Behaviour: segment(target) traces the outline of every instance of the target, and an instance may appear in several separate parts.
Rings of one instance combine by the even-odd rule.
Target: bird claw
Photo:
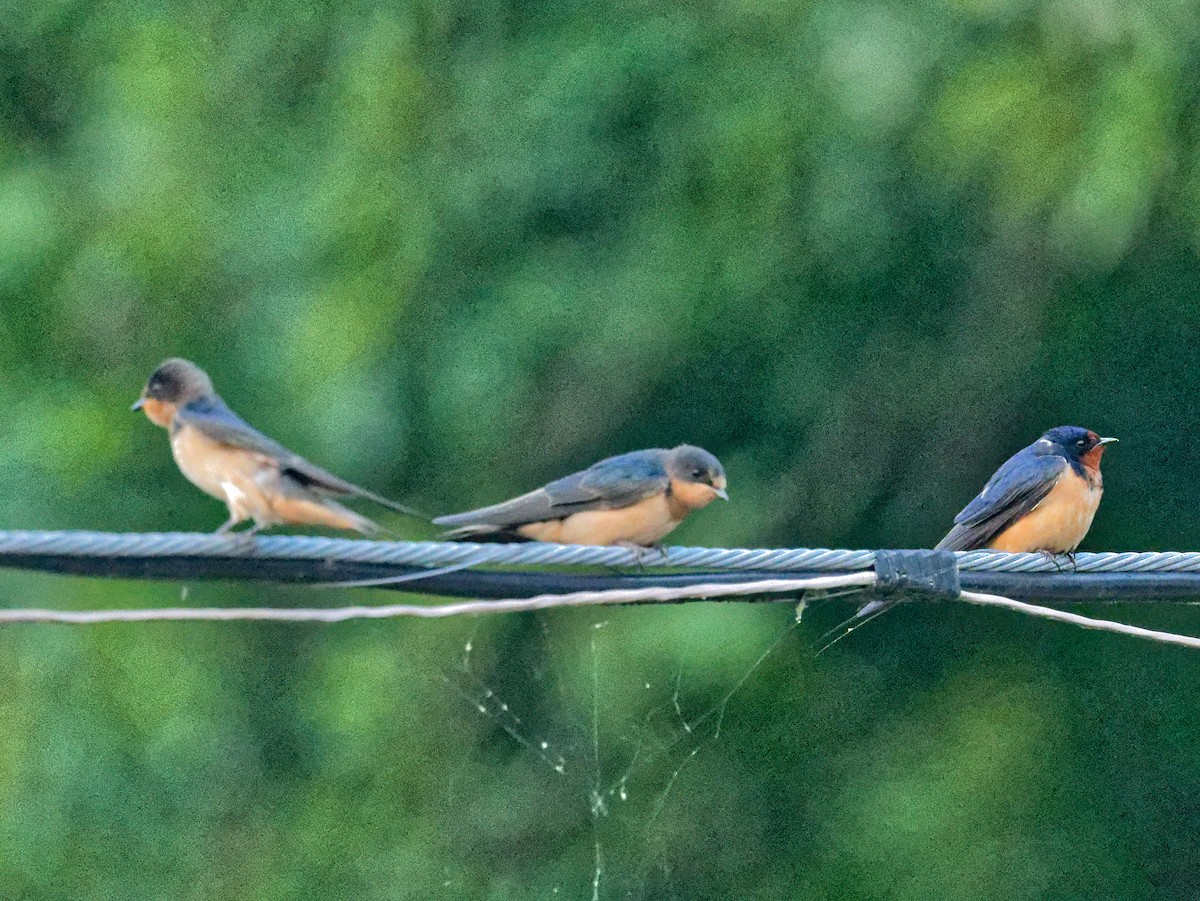
[[[240,532],[235,532],[233,528],[242,521],[231,518],[214,531],[214,535],[229,536],[235,538],[239,541],[245,543],[252,543],[255,536],[264,528],[264,524],[256,522],[251,528]]]
[[[643,568],[646,556],[650,552],[655,552],[661,555],[664,562],[670,558],[665,546],[660,543],[648,546],[637,544],[633,542],[620,541],[615,544],[628,550],[634,555],[634,565],[640,569]]]
[[[1062,552],[1058,552],[1046,550],[1042,550],[1038,552],[1055,565],[1057,573],[1062,573],[1065,569],[1060,563],[1059,558],[1065,556],[1070,563],[1072,573],[1078,572],[1075,551]]]

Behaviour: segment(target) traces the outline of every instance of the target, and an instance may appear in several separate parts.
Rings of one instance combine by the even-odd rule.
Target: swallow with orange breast
[[[646,449],[611,457],[529,493],[489,507],[433,519],[434,524],[451,527],[445,537],[450,540],[487,541],[540,541],[566,544],[617,545],[638,549],[655,546],[691,512],[705,507],[716,498],[727,499],[725,471],[716,457],[701,448],[683,444],[674,449]]]
[[[1054,428],[1005,462],[980,492],[955,518],[955,525],[935,549],[958,551],[985,549],[1010,552],[1040,552],[1072,555],[1090,528],[1104,489],[1099,464],[1106,447],[1118,439],[1100,437],[1094,432],[1074,425]]]
[[[173,457],[185,477],[206,493],[226,503],[230,518],[216,531],[222,535],[249,518],[255,520],[252,528],[239,534],[248,536],[273,525],[314,525],[351,530],[370,535],[381,532],[379,525],[339,504],[334,497],[359,497],[408,515],[420,514],[321,469],[250,426],[225,404],[202,369],[185,359],[167,359],[154,371],[132,409],[144,411],[149,421],[168,430]]]
[[[1095,432],[1076,426],[1059,426],[1048,431],[1040,438],[1011,457],[999,468],[976,497],[955,517],[955,526],[936,546],[936,550],[963,551],[986,549],[1008,552],[1042,552],[1052,556],[1064,553],[1073,560],[1075,551],[1089,530],[1104,490],[1099,463],[1106,447],[1119,439],[1099,437]],[[822,640],[822,651],[896,604],[891,600],[873,600],[861,607],[854,617],[831,630]]]

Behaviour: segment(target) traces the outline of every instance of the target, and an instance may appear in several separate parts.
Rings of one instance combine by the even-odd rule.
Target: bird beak
[[[131,405],[130,410],[135,412],[140,410],[143,408],[145,401],[145,397],[140,397]]]
[[[1112,437],[1104,437],[1099,439],[1097,446],[1102,446],[1107,445],[1113,443],[1118,443],[1119,439]]]
[[[714,492],[717,497],[723,500],[727,500],[729,499],[727,491],[723,488],[714,488]]]

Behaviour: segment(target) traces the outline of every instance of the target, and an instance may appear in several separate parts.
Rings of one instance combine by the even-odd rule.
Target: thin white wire
[[[553,608],[652,602],[699,601],[750,595],[800,592],[811,590],[873,585],[876,579],[872,572],[799,579],[771,579],[735,584],[704,584],[672,588],[661,587],[539,595],[534,597],[484,601],[476,600],[435,606],[431,605],[405,604],[332,608],[168,608],[78,611],[65,611],[42,609],[0,609],[0,623],[36,623],[95,624],[125,622],[186,621],[268,621],[334,623],[350,620],[404,617],[439,618],[463,615],[526,612]]]
[[[69,611],[42,609],[0,609],[0,624],[43,623],[80,625],[118,623],[195,621],[200,622],[256,621],[311,623],[337,623],[352,620],[408,617],[439,618],[466,615],[512,613],[558,608],[639,603],[701,601],[764,594],[796,593],[841,588],[866,588],[876,583],[875,573],[859,573],[803,579],[769,579],[737,584],[703,584],[671,588],[663,587],[548,594],[527,598],[467,601],[437,606],[410,604],[329,608],[166,608]],[[1159,631],[1034,605],[997,595],[965,591],[960,593],[961,600],[978,605],[1000,607],[1029,615],[1095,630],[1106,631],[1173,645],[1200,649],[1200,638]]]
[[[1071,624],[1084,628],[1118,633],[1158,642],[1200,649],[1200,638],[1153,630],[1108,620],[1094,619],[1065,611],[1034,605],[997,595],[963,591],[960,596],[963,601],[979,605],[1002,607],[1029,615]]]

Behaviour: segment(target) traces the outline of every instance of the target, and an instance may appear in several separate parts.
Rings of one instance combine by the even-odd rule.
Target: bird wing
[[[940,550],[973,550],[983,547],[1000,532],[1031,511],[1045,498],[1069,465],[1063,457],[1051,454],[1040,455],[1023,450],[1004,463],[975,498],[955,517],[955,526],[936,547]]]
[[[505,502],[471,511],[434,519],[435,524],[449,526],[485,525],[500,529],[563,518],[572,514],[591,510],[624,508],[667,489],[670,481],[662,461],[666,451],[656,449],[633,452],[605,459],[584,470],[555,481],[541,488]]]
[[[334,475],[309,461],[249,425],[219,398],[210,398],[183,406],[177,411],[175,419],[178,424],[194,427],[212,440],[269,458],[279,468],[281,473],[302,487],[319,494],[342,496],[356,496],[367,499],[393,510],[415,516],[420,516],[408,508]]]

